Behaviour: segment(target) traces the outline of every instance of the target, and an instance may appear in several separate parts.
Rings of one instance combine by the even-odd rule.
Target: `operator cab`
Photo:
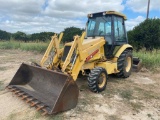
[[[92,38],[99,37],[104,37],[104,38],[106,41],[106,43],[104,47],[105,51],[106,51],[105,56],[108,58],[112,58],[113,56],[114,51],[116,46],[120,46],[124,44],[127,44],[128,42],[125,26],[125,22],[124,21],[126,20],[126,16],[120,13],[113,11],[107,11],[103,12],[90,14],[88,16],[87,28],[86,26],[87,37],[94,37]]]

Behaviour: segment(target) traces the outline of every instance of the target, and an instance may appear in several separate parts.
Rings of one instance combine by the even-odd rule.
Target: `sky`
[[[126,15],[128,19],[126,22],[126,26],[127,30],[131,30],[132,29],[141,22],[145,20],[146,16],[148,0],[0,0],[0,29],[3,30],[13,33],[20,31],[27,33],[27,34],[43,32],[45,31],[54,32],[58,33],[62,31],[66,28],[72,26],[81,28],[85,28],[85,24],[87,20],[87,14],[90,13],[100,12],[110,10],[112,10],[120,12]],[[150,0],[150,11],[149,18],[160,18],[160,0]]]

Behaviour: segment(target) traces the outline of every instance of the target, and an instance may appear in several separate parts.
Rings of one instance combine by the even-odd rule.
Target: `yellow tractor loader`
[[[73,41],[65,44],[63,48],[60,47],[60,43],[64,34],[62,33],[57,37],[56,33],[52,38],[50,43],[39,65],[38,64],[30,65],[23,63],[20,67],[7,87],[10,91],[14,92],[17,96],[24,100],[32,106],[36,107],[38,110],[42,110],[44,115],[47,114],[53,114],[74,108],[77,104],[78,100],[79,90],[77,85],[76,80],[79,74],[86,75],[88,76],[88,85],[90,90],[97,93],[105,90],[107,82],[108,75],[115,74],[119,77],[126,78],[131,75],[132,67],[136,68],[140,68],[140,60],[132,57],[132,46],[128,44],[127,34],[126,33],[125,24],[126,16],[120,13],[113,11],[106,11],[104,12],[94,13],[88,15],[88,20],[86,26],[86,30],[81,36],[75,35]],[[46,67],[43,66],[49,57],[51,52],[55,52],[52,58]]]

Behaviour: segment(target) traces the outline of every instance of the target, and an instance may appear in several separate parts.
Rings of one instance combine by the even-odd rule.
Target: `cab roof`
[[[127,20],[127,17],[123,14],[119,12],[115,11],[103,11],[105,12],[101,12],[88,14],[88,17],[92,17],[93,15],[97,14],[108,15],[106,14],[111,15],[116,15],[124,18],[124,20]]]

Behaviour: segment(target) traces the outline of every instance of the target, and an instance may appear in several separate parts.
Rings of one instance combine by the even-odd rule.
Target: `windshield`
[[[100,16],[102,17],[89,18],[88,22],[87,33],[87,37],[104,36],[107,35],[111,35],[111,17],[109,16],[105,17],[107,16]]]

